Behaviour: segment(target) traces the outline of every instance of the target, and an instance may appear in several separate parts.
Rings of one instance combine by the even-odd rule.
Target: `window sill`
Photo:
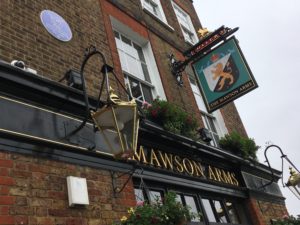
[[[161,24],[168,29],[168,30],[173,32],[174,30],[175,32],[174,28],[169,25],[166,21],[164,21],[158,17],[146,8],[143,8],[144,12],[151,16],[152,17]]]
[[[185,42],[191,46],[195,46],[193,45],[197,44],[197,42],[195,43],[190,42],[189,40],[185,39]]]

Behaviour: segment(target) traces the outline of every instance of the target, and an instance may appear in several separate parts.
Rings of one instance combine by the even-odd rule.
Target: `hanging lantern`
[[[99,150],[111,154],[115,157],[120,158],[127,159],[132,155],[136,148],[138,135],[139,123],[139,119],[138,106],[133,98],[126,88],[114,72],[112,67],[106,63],[105,57],[103,53],[97,50],[95,46],[91,46],[86,49],[86,53],[80,69],[80,81],[76,76],[76,80],[74,77],[74,73],[64,76],[68,78],[68,83],[72,84],[76,81],[76,87],[78,86],[82,87],[86,108],[86,112],[85,117],[81,124],[76,129],[69,133],[66,137],[73,135],[83,128],[87,122],[90,115],[92,117],[96,130],[98,130],[95,146],[99,146]],[[87,94],[84,76],[84,70],[87,63],[91,57],[97,55],[102,59],[103,65],[101,71],[103,78],[99,92],[98,101],[95,110],[90,110],[89,98]],[[109,75],[113,76],[118,84],[128,96],[127,96],[130,101],[122,101],[113,91],[109,84]],[[100,101],[102,93],[105,88],[107,97],[106,103]]]
[[[297,173],[292,167],[288,168],[290,169],[290,176],[287,183],[286,184],[286,185],[300,201],[300,173]]]
[[[91,113],[93,119],[95,124],[99,131],[100,135],[100,140],[98,140],[100,146],[102,151],[109,152],[117,158],[126,158],[135,151],[137,144],[138,133],[139,125],[139,119],[137,105],[134,99],[130,101],[123,101],[117,96],[110,87],[108,103],[101,108],[96,111]]]

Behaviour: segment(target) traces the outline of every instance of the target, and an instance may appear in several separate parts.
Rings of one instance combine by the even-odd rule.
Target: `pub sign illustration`
[[[197,61],[193,65],[195,72],[196,73],[200,84],[200,88],[203,95],[208,112],[212,112],[254,89],[258,87],[258,86],[244,57],[239,47],[236,38],[232,37]]]

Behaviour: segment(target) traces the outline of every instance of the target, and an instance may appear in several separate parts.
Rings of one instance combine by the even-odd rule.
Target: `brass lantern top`
[[[109,101],[114,104],[116,105],[129,106],[135,106],[137,105],[135,99],[133,99],[130,101],[124,101],[120,99],[118,95],[114,92],[113,88],[110,87],[109,94]]]
[[[300,173],[298,173],[291,167],[289,168],[290,172],[290,176],[286,185],[289,186],[296,186],[296,185],[300,186]]]

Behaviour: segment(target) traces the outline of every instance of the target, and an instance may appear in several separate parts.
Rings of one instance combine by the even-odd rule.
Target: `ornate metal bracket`
[[[113,193],[115,197],[116,193],[117,194],[122,192],[128,183],[131,179],[133,175],[138,168],[136,164],[138,162],[132,160],[133,168],[126,172],[124,172],[110,171],[112,180]],[[120,187],[116,184],[118,183],[117,180],[126,175],[128,175],[128,177],[121,187]]]
[[[185,66],[187,65],[181,66],[183,62],[178,60],[177,61],[174,55],[175,54],[170,54],[168,57],[170,61],[170,65],[172,74],[174,75],[177,81],[177,83],[179,86],[183,86],[182,73],[185,69]]]
[[[271,173],[271,177],[272,177],[270,181],[269,182],[265,184],[258,188],[263,188],[270,185],[274,182],[275,178],[273,177],[275,177],[269,161],[267,156],[267,152],[269,148],[274,147],[272,148],[276,148],[280,151],[282,160],[281,177],[283,187],[285,187],[286,186],[283,181],[283,159],[285,159],[294,169],[300,173],[300,172],[297,168],[290,160],[287,156],[288,155],[285,155],[280,147],[276,145],[270,145],[268,146],[267,146],[264,152],[264,155],[270,171]]]

